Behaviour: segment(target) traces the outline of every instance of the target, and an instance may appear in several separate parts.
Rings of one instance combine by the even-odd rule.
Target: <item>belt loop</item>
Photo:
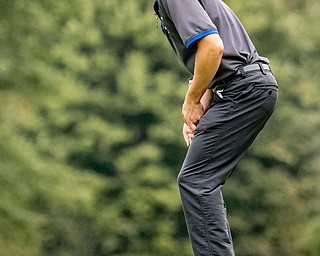
[[[266,73],[263,67],[262,63],[259,62],[258,64],[262,73],[264,74],[262,75],[266,75]]]
[[[239,70],[240,72],[242,77],[244,78],[248,76],[247,75],[242,65],[241,67],[240,65]]]

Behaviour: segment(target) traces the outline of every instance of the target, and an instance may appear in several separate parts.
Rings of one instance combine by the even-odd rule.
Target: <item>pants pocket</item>
[[[262,106],[262,110],[267,114],[269,115],[272,114],[275,108],[277,102],[278,96],[278,91],[276,89],[270,88],[268,89],[267,89],[265,93],[267,94],[267,98],[263,104]]]

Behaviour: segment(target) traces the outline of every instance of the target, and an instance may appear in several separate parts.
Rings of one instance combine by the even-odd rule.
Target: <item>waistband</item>
[[[265,76],[266,72],[272,72],[268,64],[260,63],[254,63],[252,64],[247,65],[243,66],[240,66],[237,71],[233,74],[229,76],[214,83],[212,87],[210,88],[212,89],[216,88],[216,87],[225,85],[229,83],[237,77],[239,76],[246,77],[248,73],[256,71],[261,71]]]

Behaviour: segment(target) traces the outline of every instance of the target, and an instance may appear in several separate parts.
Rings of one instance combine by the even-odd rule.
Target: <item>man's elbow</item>
[[[215,47],[217,52],[222,56],[224,51],[224,45],[222,40],[219,35],[218,35],[216,39],[215,40]]]

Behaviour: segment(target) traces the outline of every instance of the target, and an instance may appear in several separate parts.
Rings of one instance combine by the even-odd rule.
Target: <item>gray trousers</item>
[[[200,121],[196,129],[194,138],[189,148],[178,178],[178,182],[186,223],[195,256],[235,256],[229,227],[226,216],[226,210],[221,191],[222,186],[230,175],[240,159],[259,133],[273,112],[277,99],[277,83],[272,73],[268,71],[264,74],[260,71],[254,71],[246,74],[246,77],[239,76],[222,88],[217,88],[213,102]]]

